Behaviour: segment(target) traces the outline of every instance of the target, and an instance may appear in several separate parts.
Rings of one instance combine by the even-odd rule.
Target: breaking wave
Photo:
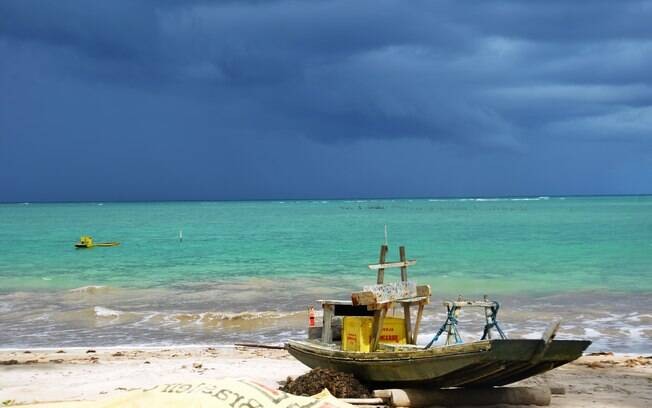
[[[88,285],[90,286],[85,286],[72,289],[68,291],[69,293],[90,294],[104,293],[112,290],[113,288],[109,286],[99,285]]]
[[[94,312],[96,317],[101,318],[111,317],[112,318],[117,318],[124,314],[124,312],[100,306],[95,306],[93,309]]]

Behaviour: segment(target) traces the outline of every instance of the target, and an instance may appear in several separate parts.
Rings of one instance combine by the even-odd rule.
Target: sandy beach
[[[167,348],[75,348],[44,350],[9,350],[0,352],[0,402],[7,404],[20,404],[50,401],[93,400],[163,383],[232,377],[252,379],[273,387],[290,376],[298,376],[309,370],[283,350],[278,350],[232,347],[171,347]],[[585,357],[539,377],[528,379],[527,383],[547,382],[554,385],[564,385],[566,393],[562,395],[553,395],[551,407],[652,407],[652,356],[616,355],[605,354]]]

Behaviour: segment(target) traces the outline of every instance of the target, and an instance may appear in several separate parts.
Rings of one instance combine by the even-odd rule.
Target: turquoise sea
[[[409,271],[411,280],[432,285],[433,295],[419,342],[426,342],[443,320],[442,300],[461,295],[469,299],[487,295],[501,302],[500,320],[510,336],[537,336],[551,319],[562,318],[562,336],[594,339],[593,350],[606,349],[621,352],[652,351],[652,196],[622,197],[559,197],[385,200],[321,200],[305,201],[0,204],[0,348],[121,345],[223,344],[244,341],[281,342],[289,338],[305,336],[308,306],[316,299],[345,298],[364,285],[375,283],[375,273],[365,265],[376,262],[387,224],[391,259],[398,258],[398,245],[405,245],[408,257],[418,261]],[[72,246],[81,235],[92,235],[96,241],[120,241],[119,247],[77,250]],[[472,312],[462,316],[462,332],[468,340],[478,335],[482,324]],[[398,271],[392,271],[385,280],[398,279]]]

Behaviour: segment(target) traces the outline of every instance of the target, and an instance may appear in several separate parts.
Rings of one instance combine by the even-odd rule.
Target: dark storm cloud
[[[427,141],[457,149],[450,157],[498,151],[550,153],[558,148],[580,149],[584,143],[637,143],[636,151],[649,151],[652,128],[652,4],[648,1],[331,1],[70,1],[45,2],[4,0],[0,2],[0,84],[5,92],[0,97],[0,129],[7,159],[21,156],[12,150],[28,152],[38,135],[54,130],[60,135],[46,143],[67,158],[84,145],[100,158],[117,137],[128,152],[113,152],[129,158],[132,152],[147,152],[151,167],[160,167],[153,155],[203,156],[203,151],[186,152],[185,141],[219,150],[223,145],[242,154],[237,138],[254,143],[259,137],[290,150],[301,138],[341,147],[361,142]],[[83,137],[101,122],[105,139],[92,146]],[[25,140],[8,145],[6,134],[24,135]],[[265,155],[258,161],[272,167],[277,165]]]
[[[57,67],[85,78],[122,82],[130,86],[162,87],[168,92],[187,92],[216,104],[231,103],[234,91],[250,93],[250,110],[271,113],[261,126],[277,132],[293,132],[326,140],[415,136],[466,143],[470,141],[509,146],[523,143],[530,123],[551,131],[577,119],[582,122],[575,133],[591,132],[591,123],[609,122],[617,131],[619,122],[651,102],[652,8],[648,2],[470,2],[460,6],[457,2],[327,1],[217,2],[99,2],[71,1],[45,2],[3,1],[1,32],[7,40],[30,42],[36,46],[65,48],[80,55],[74,66]],[[639,134],[639,128],[624,125],[623,132]],[[537,112],[523,112],[523,106],[533,107]]]

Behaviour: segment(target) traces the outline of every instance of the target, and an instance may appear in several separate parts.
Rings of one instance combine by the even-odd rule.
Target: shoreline
[[[117,350],[132,351],[158,351],[160,352],[172,349],[177,350],[181,350],[220,349],[228,350],[231,349],[245,348],[256,349],[252,346],[244,346],[234,343],[225,344],[223,343],[216,343],[212,344],[184,344],[162,345],[127,345],[105,346],[88,346],[34,347],[0,348],[0,357],[7,353],[42,352],[42,353],[55,352],[62,350],[67,352],[84,351],[91,349],[98,351],[113,351]],[[637,352],[592,351],[584,354],[581,358],[593,357],[610,356],[618,358],[630,358],[652,356],[652,345],[649,351]],[[282,346],[285,342],[273,342],[269,343],[260,343],[261,345],[278,346]]]
[[[310,370],[283,350],[251,348],[232,345],[191,345],[163,347],[75,347],[61,348],[0,350],[0,401],[14,401],[14,405],[38,402],[93,400],[119,395],[129,391],[166,383],[225,378],[247,378],[275,388],[289,376],[296,377]],[[641,408],[652,406],[652,354],[606,353],[602,355],[589,355],[544,374],[522,381],[520,385],[548,384],[565,386],[565,394],[553,396],[551,407],[623,407]]]

